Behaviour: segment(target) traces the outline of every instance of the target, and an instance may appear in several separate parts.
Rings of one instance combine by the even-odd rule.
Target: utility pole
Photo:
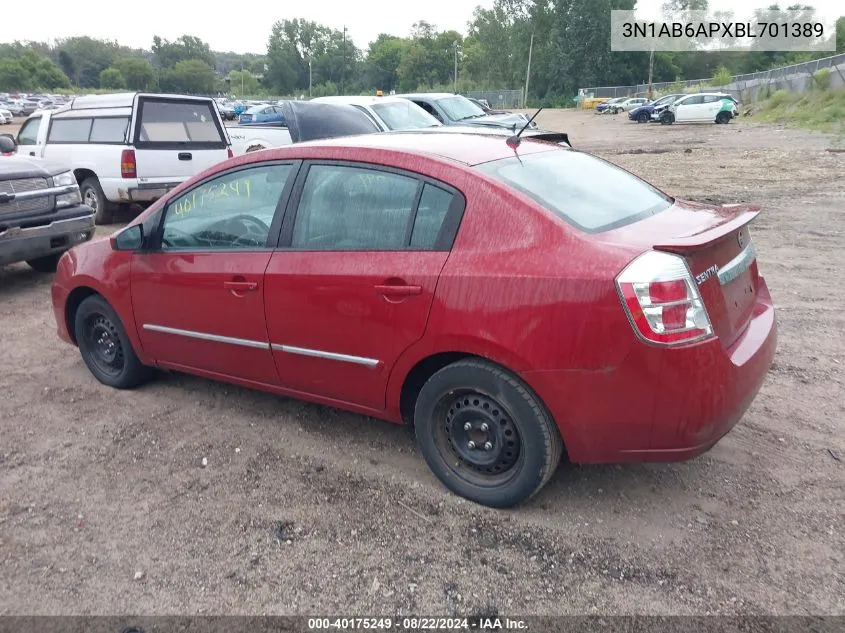
[[[242,62],[241,66],[241,70],[242,86],[241,97],[245,96],[244,95],[244,63]]]
[[[343,62],[341,80],[341,94],[345,94],[344,85],[345,81],[346,59],[346,35],[347,29],[345,25],[343,27]]]
[[[653,87],[652,83],[653,79],[653,68],[654,52],[654,48],[651,48],[649,58],[648,86],[648,99],[651,100],[653,99]]]
[[[312,60],[310,56],[309,57],[308,61],[309,69],[309,99],[312,95]]]
[[[458,64],[458,42],[456,39],[454,42],[454,93],[457,94],[457,86]]]
[[[524,95],[523,106],[527,105],[528,90],[529,84],[531,62],[533,47],[534,32],[532,31],[529,48],[528,61],[527,67],[525,84],[524,91]]]

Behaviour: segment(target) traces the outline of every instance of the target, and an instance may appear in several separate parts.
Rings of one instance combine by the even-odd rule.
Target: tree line
[[[0,90],[153,90],[196,94],[271,95],[285,96],[372,93],[376,90],[399,91],[454,90],[457,61],[457,90],[520,88],[525,84],[529,47],[531,52],[530,98],[548,105],[563,105],[583,86],[643,84],[649,73],[649,54],[644,52],[610,52],[610,10],[634,8],[636,0],[495,0],[490,8],[476,7],[465,34],[421,21],[414,24],[406,36],[381,34],[365,48],[357,48],[346,30],[301,19],[284,19],[273,24],[264,55],[215,52],[197,36],[185,35],[172,41],[155,36],[149,50],[127,48],[117,42],[84,37],[67,38],[50,45],[39,43],[0,44]],[[661,82],[712,77],[716,73],[748,73],[831,54],[752,52],[657,52],[653,58],[653,81]],[[707,9],[707,0],[667,0],[666,9]],[[836,52],[845,52],[845,16],[837,21]],[[812,14],[812,6],[792,5],[786,9],[802,9]]]

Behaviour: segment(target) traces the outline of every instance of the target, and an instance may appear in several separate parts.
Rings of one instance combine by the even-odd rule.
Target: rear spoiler
[[[571,147],[571,143],[569,139],[568,134],[560,132],[543,132],[541,133],[531,134],[525,137],[531,139],[558,144],[564,142]]]
[[[728,205],[722,205],[725,221],[707,228],[700,232],[689,236],[674,238],[670,243],[656,244],[652,247],[656,250],[665,251],[680,254],[693,250],[703,249],[710,246],[725,236],[738,230],[755,219],[760,214],[760,206],[751,204],[732,204]]]

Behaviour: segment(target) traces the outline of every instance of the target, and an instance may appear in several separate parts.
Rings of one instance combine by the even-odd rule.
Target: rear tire
[[[464,360],[449,365],[437,372],[423,385],[416,402],[414,417],[415,432],[421,451],[433,473],[454,493],[480,504],[498,508],[511,507],[529,499],[547,483],[558,466],[563,450],[563,443],[555,423],[538,398],[518,377],[491,363],[481,360]]]
[[[58,262],[63,253],[58,253],[29,260],[25,262],[34,270],[41,273],[51,273],[56,271]]]
[[[152,368],[143,365],[135,353],[130,341],[117,314],[101,295],[92,295],[84,300],[79,306],[74,317],[74,333],[84,362],[95,378],[105,385],[119,389],[129,389],[146,382],[152,375]]]
[[[715,123],[720,124],[728,124],[731,119],[731,115],[726,112],[719,112],[716,117]]]
[[[80,186],[80,192],[82,197],[83,203],[91,207],[95,212],[95,224],[100,225],[113,223],[115,206],[110,203],[106,198],[97,178],[93,176],[84,180]]]

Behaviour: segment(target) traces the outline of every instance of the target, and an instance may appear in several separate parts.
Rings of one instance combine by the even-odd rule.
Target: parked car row
[[[690,94],[685,93],[667,95],[652,101],[641,98],[621,98],[611,99],[595,106],[598,114],[627,112],[630,120],[640,123],[657,122],[668,124],[679,122],[711,122],[726,124],[739,115],[739,103],[732,95],[724,93],[702,93]]]

